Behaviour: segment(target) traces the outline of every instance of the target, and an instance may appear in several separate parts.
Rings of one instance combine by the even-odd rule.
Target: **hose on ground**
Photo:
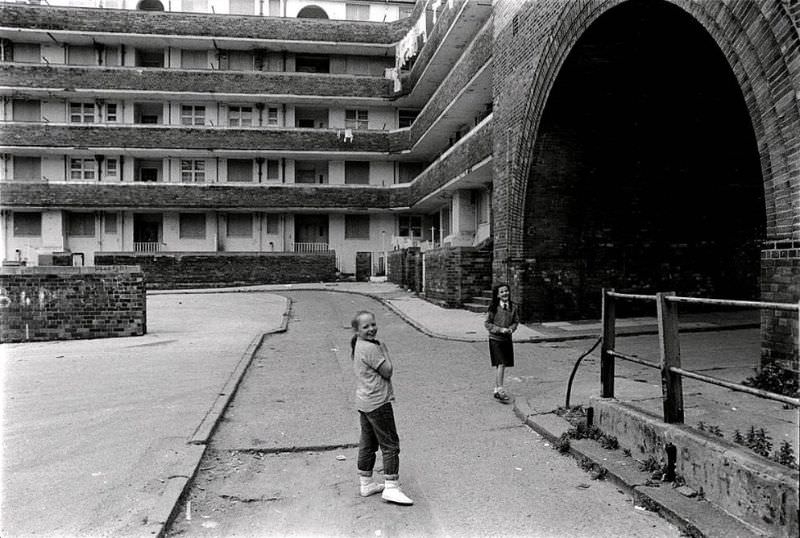
[[[591,347],[578,358],[572,370],[568,383],[566,393],[565,406],[568,410],[570,406],[570,401],[572,385],[575,375],[580,364],[583,359],[594,351],[597,346],[602,342],[602,336],[600,336]]]

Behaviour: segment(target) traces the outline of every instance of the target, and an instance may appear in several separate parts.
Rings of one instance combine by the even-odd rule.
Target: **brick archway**
[[[721,1],[662,0],[679,8],[703,27],[722,53],[741,90],[755,137],[763,182],[767,240],[762,251],[763,299],[797,302],[799,292],[796,286],[785,286],[770,296],[771,257],[790,257],[800,238],[800,165],[796,156],[800,150],[798,94],[791,82],[798,76],[788,55],[797,55],[800,40],[786,5],[779,2],[766,6],[756,2],[743,2],[730,5]],[[501,72],[502,64],[495,67],[495,130],[498,134],[495,143],[495,277],[513,282],[516,288],[526,287],[525,273],[533,261],[526,257],[524,221],[526,210],[525,203],[534,152],[543,116],[559,73],[576,44],[597,19],[614,8],[638,0],[583,0],[546,7],[539,5],[519,10],[495,11],[495,58],[508,58],[510,74]],[[774,249],[790,251],[772,253]]]

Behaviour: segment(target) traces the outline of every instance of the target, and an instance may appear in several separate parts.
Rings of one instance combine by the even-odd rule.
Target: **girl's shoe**
[[[394,480],[385,480],[384,488],[382,495],[382,499],[386,501],[402,505],[412,505],[413,501],[402,492],[399,487],[398,481]]]
[[[384,491],[384,485],[377,483],[373,481],[372,477],[366,477],[360,476],[360,494],[363,498]]]

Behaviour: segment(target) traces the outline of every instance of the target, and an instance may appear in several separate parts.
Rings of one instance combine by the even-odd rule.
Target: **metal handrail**
[[[771,392],[728,381],[682,368],[680,362],[680,351],[678,321],[676,305],[680,303],[701,304],[747,308],[758,308],[800,312],[800,303],[796,304],[687,297],[677,296],[673,293],[659,293],[655,295],[632,294],[618,293],[613,290],[603,290],[603,345],[601,353],[601,396],[606,397],[614,397],[614,359],[618,358],[648,367],[661,370],[665,423],[684,423],[682,377],[715,385],[800,408],[800,399]],[[614,299],[654,301],[657,303],[661,360],[659,364],[614,350],[616,319]]]

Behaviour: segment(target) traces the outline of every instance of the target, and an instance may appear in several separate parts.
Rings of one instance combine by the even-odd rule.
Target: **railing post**
[[[608,352],[614,349],[615,345],[615,299],[607,294],[613,290],[604,288],[602,292],[602,335],[601,358],[601,397],[606,398],[614,398],[614,388],[615,366],[614,357]]]
[[[659,342],[661,365],[662,390],[664,421],[668,423],[684,424],[684,415],[682,381],[681,376],[670,371],[671,367],[681,367],[678,319],[677,310],[677,304],[667,301],[666,297],[675,295],[674,291],[656,294],[659,331]]]

